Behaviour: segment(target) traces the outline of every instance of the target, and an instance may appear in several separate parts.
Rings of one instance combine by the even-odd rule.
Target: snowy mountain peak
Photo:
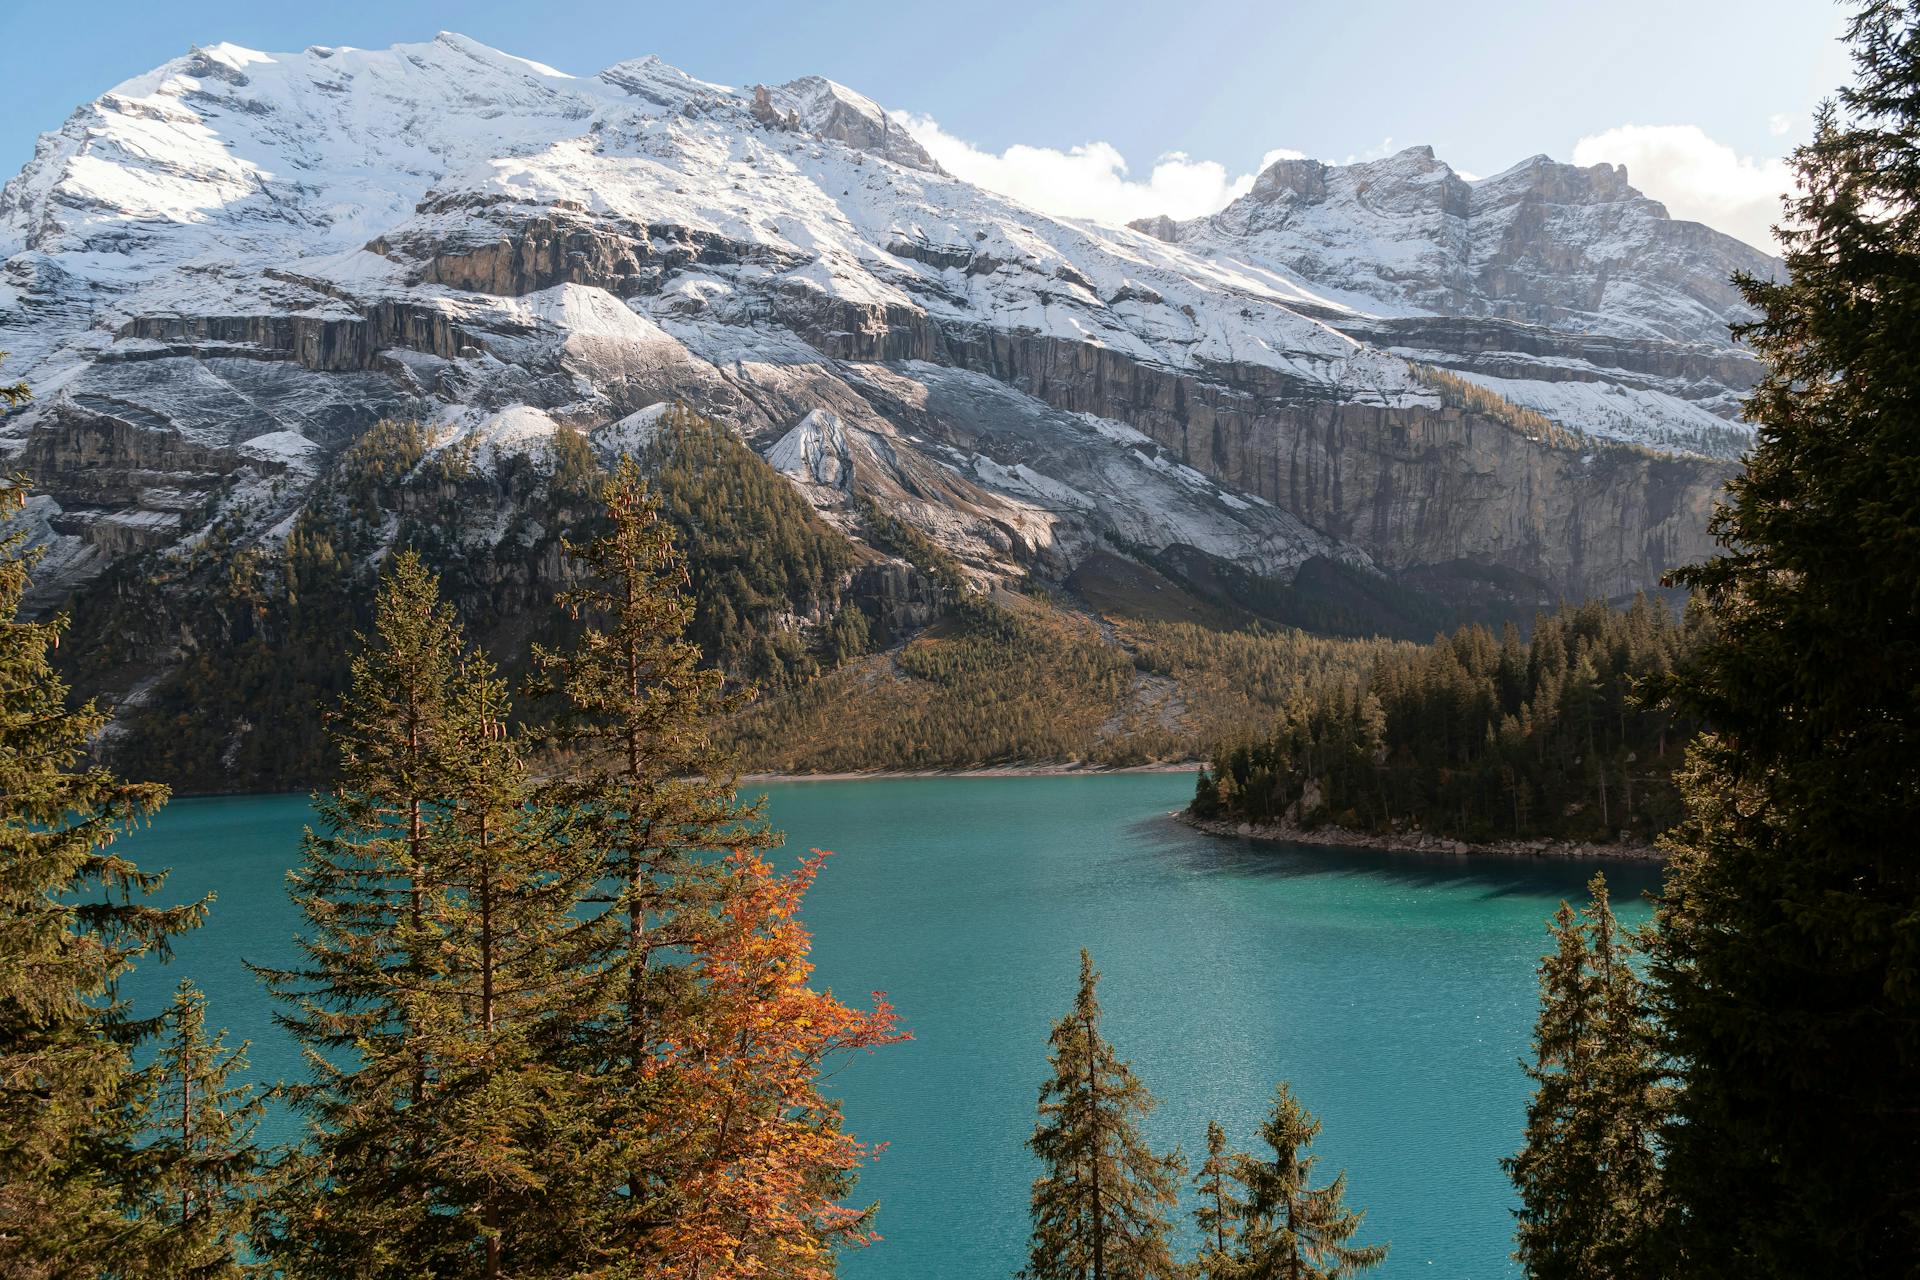
[[[1616,171],[1528,163],[1475,187],[1423,147],[1351,166],[1282,160],[1214,218],[1129,231],[1052,217],[945,174],[879,103],[821,76],[739,88],[705,82],[650,55],[580,77],[445,33],[383,50],[198,48],[87,103],[0,192],[0,345],[36,399],[0,421],[0,449],[57,496],[69,584],[123,554],[192,546],[199,512],[232,521],[235,546],[284,526],[339,449],[379,417],[415,418],[504,466],[565,425],[589,432],[604,454],[641,438],[666,400],[684,401],[733,425],[834,520],[855,528],[868,501],[915,523],[983,576],[1064,572],[1092,547],[1179,547],[1282,578],[1313,557],[1388,568],[1494,562],[1542,584],[1540,598],[1632,590],[1699,538],[1712,469],[1697,458],[1675,464],[1657,503],[1633,487],[1642,461],[1599,472],[1462,397],[1463,378],[1587,431],[1694,453],[1731,454],[1745,430],[1730,419],[1752,363],[1726,344],[1725,238],[1669,221]]]
[[[1664,206],[1631,187],[1623,165],[1575,166],[1536,154],[1491,177],[1468,183],[1425,145],[1379,159],[1340,165],[1286,158],[1267,167],[1247,194],[1214,215],[1180,223],[1143,219],[1135,228],[1207,257],[1246,262],[1294,279],[1334,300],[1380,316],[1414,313],[1500,318],[1565,331],[1729,345],[1727,323],[1746,314],[1730,279],[1737,270],[1768,276],[1779,264],[1759,251],[1700,224],[1671,220]]]

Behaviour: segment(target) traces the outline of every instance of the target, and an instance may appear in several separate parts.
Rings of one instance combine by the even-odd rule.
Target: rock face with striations
[[[1422,146],[1380,160],[1343,166],[1283,158],[1260,174],[1250,191],[1216,215],[1181,223],[1162,218],[1133,223],[1136,229],[1220,263],[1278,275],[1328,301],[1328,320],[1362,341],[1455,371],[1501,396],[1598,437],[1624,439],[1668,451],[1736,458],[1751,437],[1736,420],[1740,398],[1758,376],[1757,362],[1728,336],[1729,321],[1750,318],[1732,279],[1740,271],[1765,278],[1779,270],[1775,258],[1698,223],[1678,221],[1630,185],[1624,166],[1568,166],[1537,155],[1492,178],[1468,181]]]
[[[215,519],[244,547],[282,539],[324,463],[380,417],[420,418],[444,447],[541,460],[560,425],[579,427],[613,450],[640,410],[672,398],[727,421],[856,538],[863,499],[918,527],[986,578],[1061,577],[1091,550],[1184,548],[1283,580],[1316,557],[1391,576],[1497,572],[1527,599],[1627,594],[1706,550],[1706,513],[1746,433],[1733,414],[1753,364],[1723,336],[1739,307],[1723,276],[1772,261],[1702,227],[1672,221],[1614,171],[1535,162],[1472,184],[1419,148],[1368,166],[1282,162],[1216,217],[1128,230],[1051,217],[953,179],[875,103],[817,76],[748,93],[706,83],[647,57],[581,79],[448,35],[383,51],[198,49],[81,107],[0,194],[0,344],[36,399],[0,423],[0,445],[53,499],[32,512],[53,557],[42,594],[79,590],[120,556],[185,553]]]

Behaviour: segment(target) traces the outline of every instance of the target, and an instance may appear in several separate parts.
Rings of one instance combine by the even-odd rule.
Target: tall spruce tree
[[[453,688],[462,639],[457,621],[417,555],[399,556],[380,586],[373,635],[352,662],[352,685],[330,730],[340,755],[340,782],[316,802],[320,825],[304,834],[302,864],[290,877],[291,892],[305,919],[300,967],[258,971],[284,1007],[276,1018],[303,1045],[312,1079],[289,1094],[310,1122],[310,1142],[290,1167],[275,1201],[263,1248],[290,1276],[413,1276],[459,1265],[475,1237],[472,1228],[441,1205],[437,1156],[444,1137],[426,1100],[434,1077],[420,1020],[439,942],[428,922],[432,825],[444,810],[448,756],[459,750]]]
[[[1052,1074],[1040,1089],[1038,1126],[1027,1144],[1045,1167],[1031,1194],[1032,1238],[1025,1280],[1171,1280],[1182,1273],[1168,1249],[1169,1220],[1184,1163],[1178,1154],[1156,1155],[1146,1144],[1139,1124],[1158,1104],[1102,1035],[1096,973],[1087,951],[1082,951],[1079,985],[1072,1010],[1054,1025],[1049,1039]]]
[[[1365,1217],[1365,1210],[1349,1210],[1345,1204],[1345,1171],[1318,1189],[1311,1185],[1316,1157],[1307,1152],[1322,1125],[1301,1105],[1284,1082],[1277,1089],[1272,1108],[1259,1133],[1271,1150],[1271,1158],[1236,1157],[1232,1162],[1233,1173],[1242,1186],[1243,1213],[1233,1269],[1224,1273],[1238,1280],[1339,1280],[1378,1265],[1388,1254],[1387,1244],[1351,1245]]]
[[[149,1240],[149,1225],[133,1215],[139,1097],[130,1051],[159,1024],[139,1017],[117,996],[117,982],[142,955],[164,955],[169,936],[201,922],[205,903],[160,909],[150,902],[163,877],[143,871],[111,848],[117,839],[164,804],[164,787],[129,782],[85,761],[85,748],[107,719],[92,703],[70,708],[67,687],[48,659],[67,623],[63,615],[31,622],[17,618],[33,561],[21,532],[0,536],[0,1273],[12,1277],[90,1277],[139,1263]],[[0,507],[24,506],[24,481],[0,483]],[[10,403],[24,397],[19,388],[0,388]]]
[[[1742,331],[1768,365],[1745,409],[1757,441],[1714,524],[1722,553],[1677,577],[1703,600],[1714,633],[1678,688],[1716,730],[1694,750],[1684,784],[1689,815],[1674,834],[1653,962],[1670,1050],[1685,1072],[1675,1120],[1666,1134],[1673,1268],[1693,1276],[1920,1275],[1920,1113],[1913,1090],[1920,1059],[1920,657],[1920,211],[1920,3],[1890,1],[1860,6],[1849,28],[1856,80],[1818,114],[1814,138],[1792,157],[1797,181],[1782,229],[1786,278],[1740,282],[1762,319]]]
[[[221,1033],[209,1036],[205,1023],[205,996],[184,979],[162,1017],[153,1060],[141,1072],[138,1092],[143,1143],[127,1168],[138,1189],[128,1210],[145,1226],[141,1261],[124,1266],[119,1274],[186,1280],[227,1280],[252,1274],[258,1269],[243,1262],[245,1238],[267,1179],[266,1154],[255,1137],[266,1104],[253,1087],[235,1077],[246,1070],[245,1044],[229,1050]]]
[[[447,739],[437,755],[442,781],[426,854],[433,882],[424,913],[432,956],[426,982],[407,997],[406,1012],[433,1064],[433,1085],[422,1105],[436,1139],[430,1160],[438,1212],[464,1221],[468,1248],[456,1274],[496,1277],[565,1273],[578,1227],[565,1214],[565,1187],[582,1178],[582,1136],[591,1115],[589,1089],[567,1064],[576,1030],[607,1000],[608,956],[619,936],[613,917],[575,909],[595,892],[601,865],[596,848],[583,840],[578,813],[539,804],[524,749],[508,733],[509,691],[484,653],[463,658],[449,686]]]
[[[1577,914],[1563,901],[1550,925],[1556,948],[1540,964],[1541,1008],[1534,1036],[1535,1062],[1524,1069],[1537,1087],[1527,1109],[1526,1139],[1520,1152],[1502,1162],[1520,1195],[1515,1256],[1534,1280],[1622,1280],[1659,1275],[1652,1239],[1664,1206],[1656,1138],[1668,1100],[1644,986],[1630,963],[1634,940],[1615,920],[1603,874],[1590,881],[1590,904]]]
[[[558,602],[585,626],[571,652],[537,651],[534,691],[559,698],[560,710],[543,738],[567,757],[565,773],[547,789],[546,803],[581,814],[613,894],[591,905],[610,911],[623,923],[624,939],[606,958],[616,980],[613,1001],[583,1025],[577,1069],[596,1075],[599,1180],[588,1202],[577,1207],[601,1248],[626,1258],[644,1257],[664,1239],[691,1157],[668,1140],[673,1109],[686,1105],[675,1049],[698,1019],[703,992],[694,967],[664,959],[708,937],[734,882],[732,867],[714,851],[750,852],[779,845],[759,806],[738,798],[734,761],[716,742],[722,721],[743,703],[684,634],[693,617],[684,563],[635,461],[624,457],[602,488],[606,527],[583,545],[568,544],[583,576]]]

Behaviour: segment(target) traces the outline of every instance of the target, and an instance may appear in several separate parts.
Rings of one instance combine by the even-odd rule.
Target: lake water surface
[[[1594,867],[1566,862],[1398,855],[1226,841],[1197,834],[1165,818],[1192,794],[1190,774],[801,783],[764,788],[791,850],[834,849],[804,913],[816,937],[817,979],[862,1004],[869,990],[885,989],[916,1039],[845,1064],[830,1083],[860,1137],[890,1144],[861,1180],[860,1199],[880,1201],[883,1241],[843,1262],[848,1280],[998,1280],[1024,1263],[1032,1160],[1026,1152],[1050,1024],[1071,1002],[1080,946],[1093,950],[1111,1039],[1163,1103],[1149,1127],[1157,1145],[1201,1151],[1207,1118],[1219,1118],[1235,1142],[1249,1143],[1276,1081],[1286,1079],[1323,1122],[1321,1171],[1349,1170],[1349,1202],[1369,1209],[1364,1239],[1393,1242],[1384,1277],[1484,1277],[1510,1274],[1511,1194],[1496,1161],[1517,1146],[1528,1086],[1515,1061],[1526,1052],[1547,915],[1562,897],[1577,897]],[[168,898],[218,892],[209,925],[179,942],[175,963],[135,974],[135,997],[159,998],[184,974],[207,989],[210,1021],[252,1041],[254,1073],[264,1081],[297,1076],[299,1061],[242,961],[285,961],[297,920],[283,888],[308,811],[304,796],[179,800],[127,848],[147,868],[172,867]],[[1622,915],[1637,923],[1656,873],[1642,864],[1606,866]]]

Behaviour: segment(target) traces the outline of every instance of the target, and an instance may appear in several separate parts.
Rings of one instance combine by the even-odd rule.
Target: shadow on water
[[[1316,845],[1216,835],[1189,828],[1170,815],[1160,814],[1129,825],[1128,834],[1138,840],[1139,855],[1172,862],[1186,872],[1247,878],[1351,878],[1422,887],[1470,887],[1486,899],[1514,896],[1577,899],[1594,871],[1604,871],[1614,901],[1621,902],[1659,891],[1661,866],[1637,859],[1564,859],[1485,854],[1456,854]]]

